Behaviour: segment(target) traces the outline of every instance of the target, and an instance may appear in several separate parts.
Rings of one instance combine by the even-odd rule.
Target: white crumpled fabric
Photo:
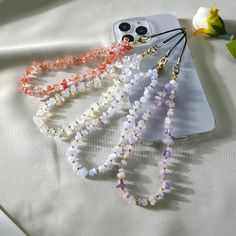
[[[176,142],[176,158],[171,167],[174,190],[156,209],[148,209],[131,206],[117,195],[115,187],[116,183],[115,174],[95,180],[82,180],[73,173],[65,158],[64,152],[68,144],[43,136],[36,128],[31,119],[36,111],[39,100],[20,94],[16,88],[16,84],[25,67],[33,60],[51,59],[68,54],[77,54],[93,48],[107,46],[111,41],[111,24],[116,20],[127,17],[148,15],[169,12],[182,19],[180,23],[192,32],[191,20],[196,11],[202,4],[210,6],[212,2],[192,1],[180,1],[176,2],[160,0],[150,1],[111,1],[105,0],[89,1],[15,0],[0,0],[0,175],[0,205],[27,235],[44,236],[100,235],[105,236],[116,235],[159,236],[207,236],[236,235],[236,208],[235,204],[236,196],[236,130],[235,63],[225,48],[223,40],[206,40],[192,37],[190,32],[189,46],[195,64],[216,120],[216,129],[211,133],[199,135]],[[160,146],[145,143],[136,148],[133,158],[128,166],[131,188],[137,193],[153,192],[158,186],[158,169],[154,164],[154,157],[159,154]],[[118,136],[117,129],[124,114],[118,114],[116,120],[102,131],[90,136],[84,143],[82,157],[84,164],[99,163],[108,155]],[[59,111],[56,122],[72,118],[80,114],[85,107],[99,95],[99,91],[81,98],[73,100]],[[214,2],[225,20],[230,32],[235,33],[235,13],[236,3],[228,0],[222,1],[218,0]]]

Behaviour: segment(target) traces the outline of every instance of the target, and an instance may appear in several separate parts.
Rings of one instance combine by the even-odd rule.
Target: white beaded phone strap
[[[90,176],[95,176],[99,173],[104,173],[109,170],[113,169],[113,167],[116,163],[119,156],[119,152],[120,148],[119,144],[113,148],[113,153],[105,160],[103,164],[102,164],[97,167],[90,168],[89,170],[85,167],[80,164],[80,160],[77,156],[79,153],[80,142],[82,138],[83,138],[90,133],[95,131],[99,129],[102,125],[106,125],[112,117],[117,109],[119,109],[123,102],[128,99],[129,91],[138,80],[148,78],[150,79],[150,83],[145,87],[143,96],[140,99],[140,101],[136,101],[134,105],[138,109],[142,104],[142,106],[148,101],[150,94],[149,96],[150,91],[156,87],[157,83],[157,74],[156,70],[150,70],[145,73],[141,72],[134,75],[134,79],[133,79],[122,88],[124,89],[120,89],[118,94],[114,97],[111,103],[113,107],[113,110],[110,114],[109,110],[112,108],[107,106],[107,110],[103,111],[102,116],[95,116],[93,120],[81,127],[79,131],[76,134],[75,139],[71,143],[70,147],[68,148],[66,153],[68,161],[72,164],[72,169],[77,172],[79,176],[83,177]],[[123,124],[126,126],[133,125],[128,123]],[[125,137],[121,137],[121,143],[124,138]],[[132,113],[132,109],[128,112]]]

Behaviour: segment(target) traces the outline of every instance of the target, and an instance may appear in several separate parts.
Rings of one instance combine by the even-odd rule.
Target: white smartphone
[[[184,53],[182,60],[180,73],[178,78],[179,84],[177,95],[177,102],[175,115],[173,119],[174,134],[175,138],[182,138],[190,135],[208,132],[214,129],[215,125],[215,120],[209,105],[205,94],[192,60],[188,47],[187,47]],[[124,37],[128,37],[132,41],[143,35],[151,35],[180,27],[178,20],[174,15],[168,14],[162,14],[158,15],[155,15],[143,17],[138,17],[119,20],[114,23],[112,27],[115,40],[120,42]],[[163,123],[166,112],[163,108],[158,110],[151,119],[146,128],[142,138],[148,141],[157,141],[162,138],[163,130]],[[180,43],[173,52],[168,59],[168,62],[161,73],[159,87],[163,86],[170,78],[171,74],[171,67],[176,64],[183,45]],[[164,47],[156,54],[145,59],[141,65],[141,70],[145,71],[148,69],[154,68],[158,61],[174,44],[174,41]],[[138,53],[158,41],[160,42],[177,33],[173,32],[151,40],[147,44],[143,44],[140,46],[136,46],[132,53]],[[139,84],[130,95],[131,104],[136,99],[141,96],[144,84]]]

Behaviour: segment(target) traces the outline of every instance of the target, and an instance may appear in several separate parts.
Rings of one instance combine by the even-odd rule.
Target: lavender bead
[[[165,88],[168,94],[169,92],[169,95],[174,88],[172,84],[169,83],[165,85]]]
[[[167,190],[170,190],[171,188],[171,183],[169,181],[166,181],[162,182],[162,187]]]
[[[172,151],[171,151],[167,149],[165,149],[162,154],[165,158],[171,158],[172,156]]]
[[[121,180],[116,187],[116,188],[120,188],[122,190],[126,189],[127,186],[124,184],[123,180]]]
[[[164,172],[162,173],[158,176],[162,179],[164,179],[168,177],[168,173],[165,172],[164,174]]]

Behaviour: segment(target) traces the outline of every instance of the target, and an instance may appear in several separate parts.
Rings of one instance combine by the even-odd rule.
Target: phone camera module
[[[127,38],[129,42],[133,42],[134,41],[134,37],[132,35],[126,34],[128,35],[124,35],[122,38],[122,40],[125,38]]]
[[[129,23],[125,22],[124,22],[119,25],[119,29],[124,32],[129,31],[131,27],[131,25]]]
[[[139,35],[145,35],[147,32],[147,28],[143,26],[140,26],[136,28],[136,33]]]

